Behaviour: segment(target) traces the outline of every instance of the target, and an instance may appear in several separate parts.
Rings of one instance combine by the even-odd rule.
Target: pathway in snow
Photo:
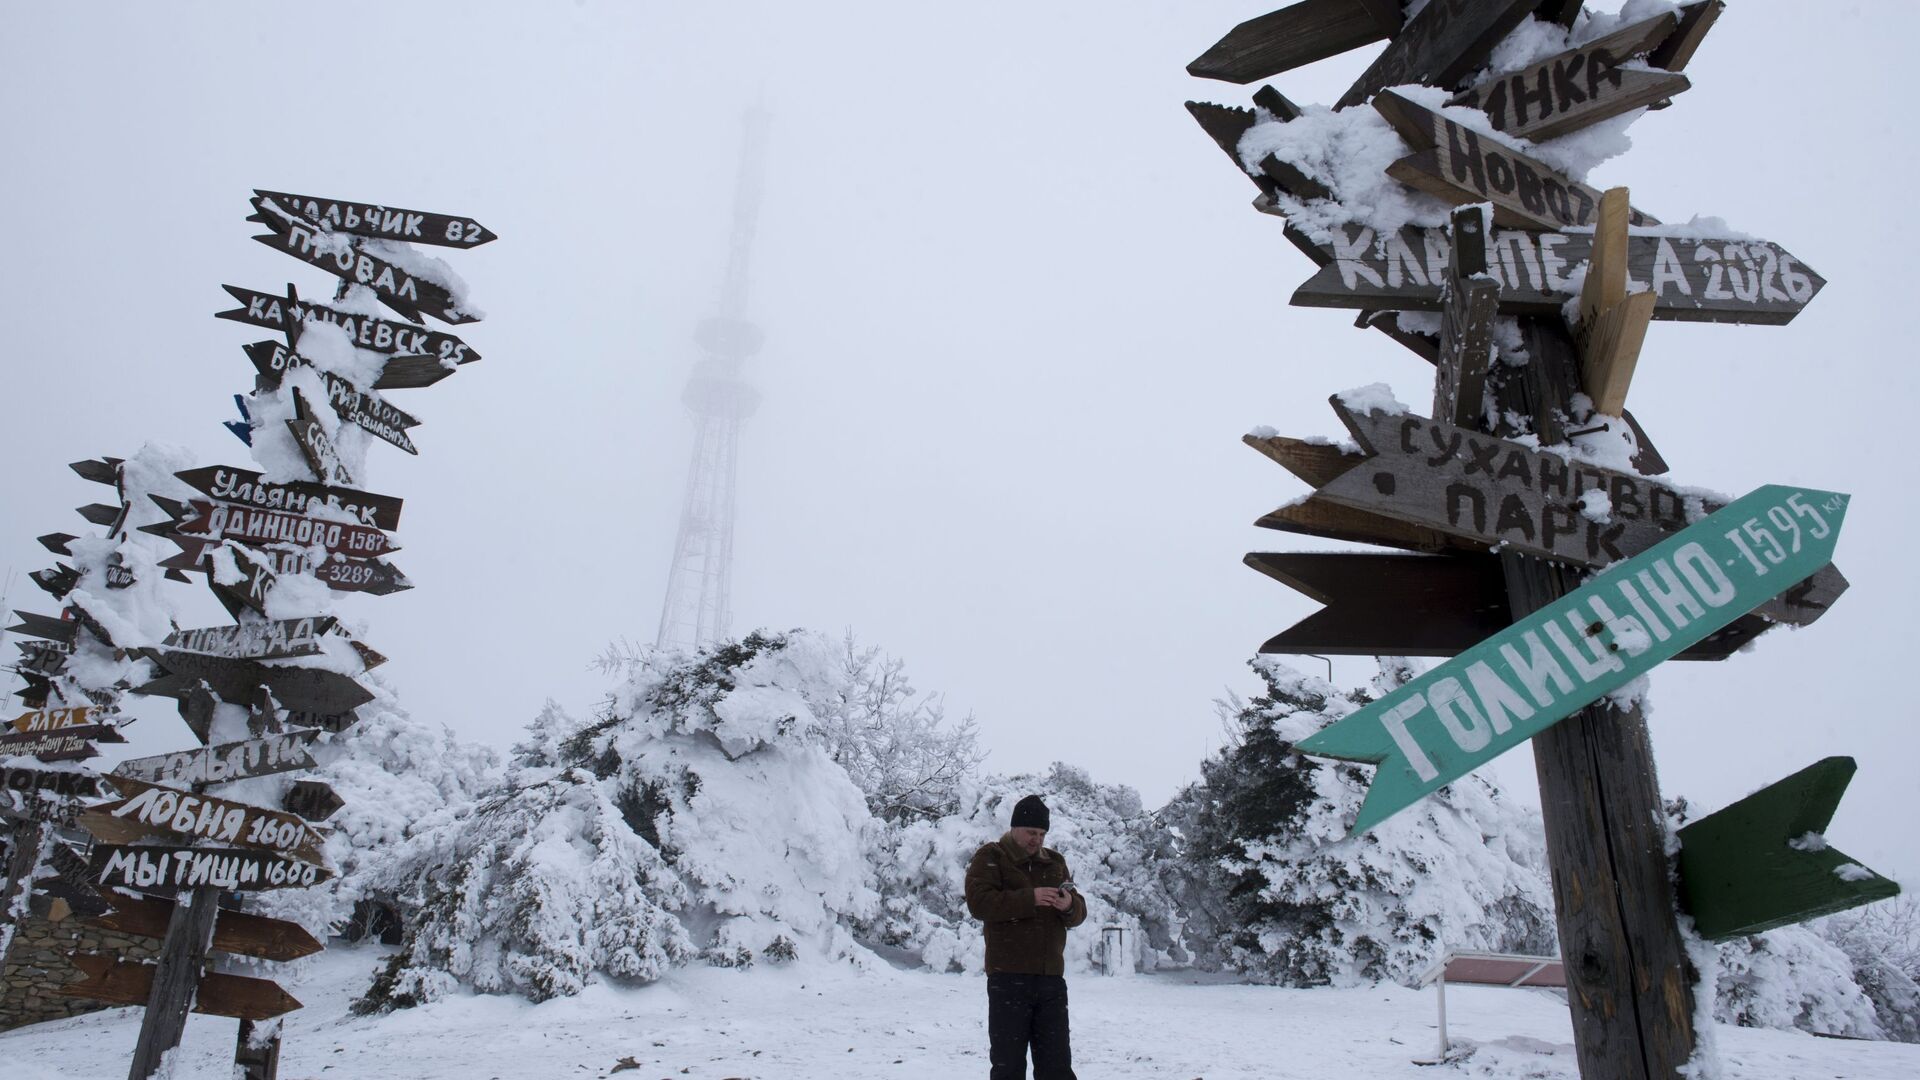
[[[280,1075],[286,1080],[559,1080],[617,1075],[632,1080],[675,1078],[978,1080],[986,1076],[983,979],[813,965],[739,972],[699,968],[676,976],[671,986],[604,988],[537,1006],[504,997],[465,997],[377,1018],[352,1017],[345,1007],[381,960],[375,949],[336,948],[320,957],[290,989],[309,1006],[292,1015]],[[1391,987],[1352,991],[1275,989],[1160,977],[1109,979],[1088,976],[1071,980],[1076,1070],[1084,1080],[1333,1080],[1337,1078],[1575,1078],[1566,1007],[1545,992],[1458,987],[1449,990],[1451,1033],[1474,1047],[1472,1055],[1443,1069],[1411,1064],[1434,1048],[1433,994]],[[1726,1080],[1907,1080],[1920,1074],[1920,1046],[1827,1040],[1794,1033],[1718,1028]],[[8,1080],[122,1080],[138,1026],[138,1010],[122,1009],[0,1034],[0,1056]],[[236,1023],[196,1015],[189,1022],[181,1077],[228,1078]],[[615,1063],[630,1056],[640,1067],[612,1074]]]

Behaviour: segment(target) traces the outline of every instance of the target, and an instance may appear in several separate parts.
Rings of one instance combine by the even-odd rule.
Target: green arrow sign
[[[1850,498],[1843,494],[1772,485],[1762,487],[1630,559],[1618,562],[1583,586],[1377,701],[1296,744],[1302,753],[1380,765],[1351,832],[1356,835],[1582,708],[1611,693],[1829,563]]]
[[[1805,920],[1898,894],[1899,886],[1827,845],[1824,832],[1857,766],[1851,757],[1830,757],[1681,829],[1678,862],[1682,902],[1694,919],[1697,931],[1708,940],[1723,940]]]

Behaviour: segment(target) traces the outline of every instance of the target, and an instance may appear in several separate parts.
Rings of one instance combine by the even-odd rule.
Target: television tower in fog
[[[768,114],[756,108],[745,113],[742,149],[737,176],[731,239],[718,314],[700,322],[693,337],[701,353],[682,395],[694,421],[694,442],[684,495],[683,506],[656,643],[661,648],[693,649],[727,637],[731,622],[731,577],[738,437],[742,424],[756,409],[760,395],[741,378],[746,361],[758,352],[764,335],[746,316],[751,251],[760,207]]]

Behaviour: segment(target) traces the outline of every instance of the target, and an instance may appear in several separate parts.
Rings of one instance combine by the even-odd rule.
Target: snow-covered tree
[[[1543,953],[1553,950],[1553,911],[1538,815],[1508,800],[1488,780],[1469,775],[1356,838],[1345,835],[1367,788],[1368,769],[1295,753],[1294,743],[1418,674],[1407,660],[1385,659],[1373,692],[1345,692],[1268,656],[1250,662],[1266,689],[1251,701],[1229,700],[1220,706],[1231,736],[1229,744],[1202,765],[1202,781],[1184,790],[1162,814],[1179,836],[1184,875],[1175,892],[1187,918],[1186,941],[1201,963],[1236,970],[1261,980],[1293,985],[1349,985],[1368,980],[1409,978],[1447,948]]]
[[[1883,1037],[1873,1003],[1854,979],[1854,965],[1847,953],[1808,926],[1793,925],[1718,943],[1715,985],[1715,1017],[1721,1021],[1744,1026],[1802,1030],[1867,1038]]]
[[[1920,902],[1909,893],[1842,913],[1813,924],[1821,936],[1844,951],[1851,963],[1855,982],[1873,1004],[1884,1037],[1907,1042],[1920,1042]]]
[[[875,826],[862,793],[828,755],[816,731],[820,707],[844,688],[844,674],[830,641],[799,631],[787,634],[758,633],[686,654],[639,649],[626,656],[624,678],[595,719],[578,723],[550,704],[515,753],[502,782],[470,807],[446,811],[415,832],[387,867],[379,884],[407,905],[410,928],[403,948],[363,1002],[373,1008],[432,1000],[456,984],[541,998],[576,993],[594,976],[645,981],[697,958],[725,966],[784,961],[801,953],[853,958],[860,954],[847,927],[874,914],[877,899],[867,858]]]
[[[889,822],[951,813],[957,808],[960,785],[974,774],[984,755],[977,747],[975,724],[971,717],[949,726],[940,695],[916,692],[905,672],[904,660],[884,655],[877,647],[860,647],[850,632],[845,637],[839,659],[844,676],[840,692],[820,705],[817,731],[831,755],[866,794],[871,812]]]

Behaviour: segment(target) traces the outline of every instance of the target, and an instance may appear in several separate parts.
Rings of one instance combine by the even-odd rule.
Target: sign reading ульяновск
[[[1585,585],[1384,697],[1297,744],[1302,753],[1380,765],[1352,830],[1356,835],[1580,709],[1606,696],[1829,563],[1848,504],[1847,495],[1783,486],[1762,487],[1632,558],[1614,564]]]

